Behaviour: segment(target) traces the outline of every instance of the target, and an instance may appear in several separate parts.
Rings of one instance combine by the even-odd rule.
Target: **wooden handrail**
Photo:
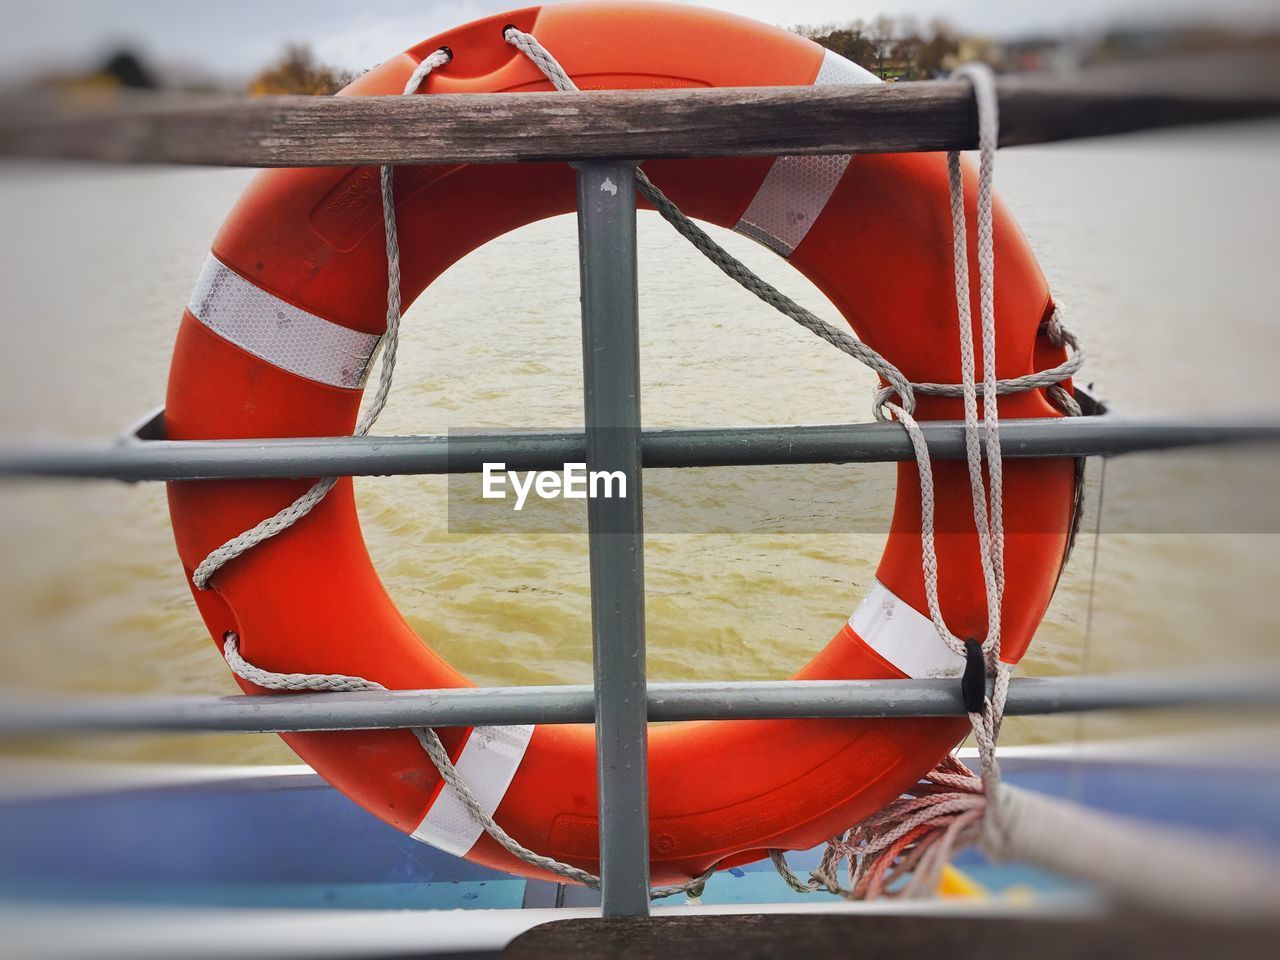
[[[375,164],[439,164],[617,158],[682,158],[794,154],[915,152],[973,148],[977,140],[971,90],[965,82],[936,81],[857,86],[717,88],[397,97],[285,97],[243,98],[154,95],[12,97],[0,102],[0,155],[245,166],[337,166]],[[1002,145],[1007,146],[1280,114],[1280,70],[1272,57],[1251,56],[1169,65],[1091,71],[1068,76],[1033,74],[998,79]]]

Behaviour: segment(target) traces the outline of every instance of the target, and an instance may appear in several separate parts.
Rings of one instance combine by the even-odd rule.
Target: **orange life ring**
[[[352,431],[369,358],[384,327],[386,267],[376,168],[274,170],[259,174],[220,232],[180,327],[168,389],[166,428],[174,439],[330,436]],[[916,381],[955,382],[959,368],[945,161],[937,154],[649,162],[645,171],[688,215],[746,233],[782,254],[827,295],[863,338]],[[933,766],[969,729],[965,719],[690,722],[652,729],[649,735],[652,875],[655,882],[674,882],[759,857],[766,848],[812,847],[891,801]],[[501,34],[507,23],[536,35],[583,88],[791,85],[875,82],[869,73],[799,36],[737,17],[687,6],[610,2],[534,7],[473,23],[425,41],[358,79],[345,93],[397,95],[421,59],[446,44],[454,59],[428,77],[422,93],[546,90],[546,80]],[[227,565],[195,599],[215,641],[234,630],[246,659],[267,670],[356,674],[398,689],[462,687],[470,682],[422,644],[387,597],[366,552],[347,479],[303,522]],[[589,725],[443,730],[441,739],[480,799],[514,838],[534,850],[591,871],[598,868],[594,741]],[[466,253],[507,231],[575,208],[575,179],[567,163],[402,167],[395,171],[405,304]],[[919,485],[914,463],[901,464],[890,538],[870,593],[823,651],[796,675],[816,679],[958,675],[963,662],[942,645],[928,619],[921,570]],[[407,833],[485,865],[530,874],[471,821],[406,731],[300,733],[284,737],[299,755],[356,802]],[[1016,663],[1049,603],[1066,547],[1075,479],[1069,460],[1005,462],[1006,557],[1003,657]],[[1046,283],[1013,219],[997,205],[999,377],[1014,377],[1057,365],[1066,355],[1037,332],[1052,309]],[[218,481],[169,485],[177,547],[188,574],[211,550],[294,500],[311,481]],[[935,463],[942,609],[956,635],[985,636],[985,602],[965,464]],[[1004,399],[1006,417],[1057,417],[1042,390]],[[960,400],[919,397],[919,419],[961,419]]]

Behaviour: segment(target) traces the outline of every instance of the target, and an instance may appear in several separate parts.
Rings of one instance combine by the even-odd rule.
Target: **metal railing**
[[[243,697],[172,697],[11,700],[0,704],[0,735],[32,735],[86,731],[216,731],[270,732],[552,722],[596,724],[603,912],[607,917],[648,912],[647,724],[665,720],[963,715],[958,685],[937,680],[646,684],[642,480],[643,468],[908,460],[913,452],[904,431],[890,424],[642,431],[640,421],[634,164],[619,157],[942,149],[969,146],[976,136],[967,86],[912,84],[880,87],[519,94],[506,98],[514,129],[495,131],[473,97],[355,98],[341,102],[302,97],[196,108],[187,100],[122,101],[108,107],[37,109],[15,102],[0,105],[0,155],[253,165],[578,159],[577,169],[586,432],[174,442],[163,439],[163,416],[153,416],[118,443],[35,443],[0,450],[0,476],[93,477],[133,481],[476,472],[484,462],[504,461],[510,469],[540,469],[585,459],[591,469],[624,470],[632,496],[588,500],[594,675],[592,685]],[[1262,81],[1227,92],[1169,88],[1177,74],[1154,70],[1123,95],[1085,82],[1006,79],[1001,82],[1004,143],[1035,142],[1177,124],[1280,113],[1273,66]],[[1280,441],[1279,421],[1125,418],[1087,401],[1087,418],[1002,422],[1006,457],[1077,457],[1228,443]],[[1174,676],[1015,679],[1009,699],[1009,714],[1280,702],[1280,685],[1268,679]],[[950,460],[964,456],[960,423],[923,423],[932,456]],[[352,128],[343,154],[306,135],[308,117],[319,112]],[[549,120],[567,115],[559,100],[574,98],[571,127],[545,140]],[[762,117],[777,120],[781,139],[761,139]],[[541,154],[531,156],[525,126],[538,128]],[[606,178],[618,188],[607,204],[597,201]],[[813,109],[798,118],[794,106],[802,100]],[[438,132],[421,136],[428,116]],[[637,122],[618,125],[619,110]]]

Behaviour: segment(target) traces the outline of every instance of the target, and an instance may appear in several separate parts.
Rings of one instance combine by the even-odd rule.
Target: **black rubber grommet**
[[[985,708],[986,688],[986,664],[981,645],[976,639],[965,639],[966,666],[961,681],[961,692],[965,710],[970,713],[982,713]]]

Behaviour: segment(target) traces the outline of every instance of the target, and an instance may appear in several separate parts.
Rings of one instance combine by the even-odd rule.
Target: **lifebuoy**
[[[339,436],[353,430],[368,364],[383,331],[386,269],[376,168],[268,170],[257,177],[218,235],[180,326],[168,389],[166,429],[174,439]],[[785,257],[824,292],[863,338],[916,381],[955,382],[959,368],[946,168],[940,155],[759,158],[645,163],[649,176],[689,215],[747,234]],[[969,728],[965,719],[851,719],[677,724],[649,731],[652,876],[655,882],[674,882],[762,856],[764,849],[812,847],[888,803],[935,765]],[[542,74],[502,38],[507,23],[538,36],[583,88],[791,85],[876,82],[868,72],[796,35],[733,16],[684,6],[623,3],[572,3],[526,9],[469,24],[419,44],[357,80],[347,94],[398,94],[421,59],[446,44],[454,58],[427,78],[422,93],[546,90]],[[266,670],[351,674],[397,688],[449,688],[470,683],[423,644],[390,602],[371,564],[359,529],[350,480],[343,480],[306,520],[227,565],[195,599],[216,642],[234,631],[246,658]],[[483,805],[516,840],[540,853],[594,872],[598,866],[594,741],[591,727],[541,725],[441,731],[444,744]],[[575,209],[574,175],[564,163],[396,168],[395,176],[405,304],[466,253],[513,228]],[[921,567],[919,484],[914,464],[901,464],[891,534],[871,590],[826,648],[796,675],[813,679],[958,676],[964,662],[941,643],[927,615]],[[284,737],[295,751],[348,796],[406,833],[477,862],[518,873],[532,873],[484,834],[442,782],[409,731],[299,733]],[[1003,604],[1003,659],[1020,659],[1050,600],[1066,547],[1076,481],[1072,462],[1017,460],[1004,464],[1007,576]],[[1057,365],[1066,355],[1038,332],[1052,307],[1045,281],[1012,218],[997,206],[999,377],[1010,378]],[[309,481],[171,483],[168,493],[178,549],[188,575],[211,550],[285,506],[305,490]],[[942,610],[957,636],[986,633],[985,602],[965,464],[935,463]],[[1051,417],[1060,414],[1038,389],[1002,401],[1005,417]],[[961,419],[960,400],[920,397],[918,419]]]

